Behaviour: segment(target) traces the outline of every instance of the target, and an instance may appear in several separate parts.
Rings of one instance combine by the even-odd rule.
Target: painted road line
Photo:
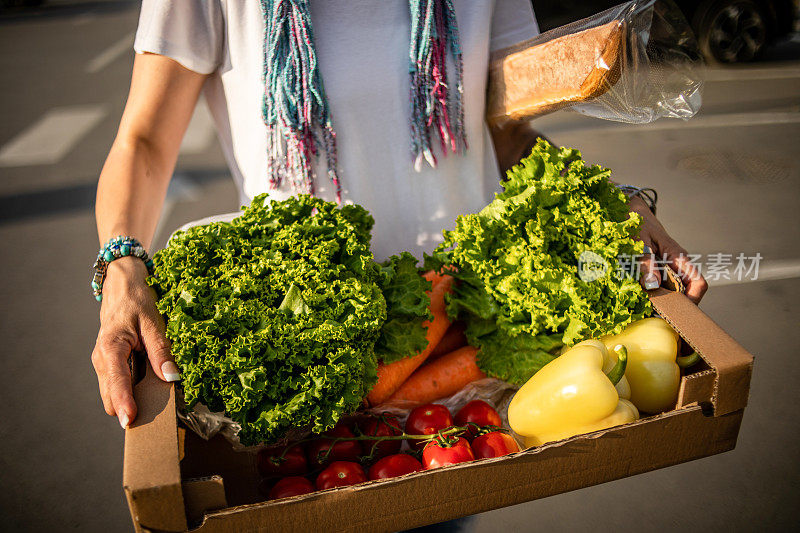
[[[0,149],[0,167],[40,165],[53,164],[61,160],[79,141],[86,134],[106,116],[108,109],[102,103],[92,105],[66,106],[51,109],[38,120],[13,138]]]
[[[707,280],[710,287],[715,286],[735,285],[754,282],[791,279],[800,278],[800,259],[790,259],[786,260],[768,260],[759,265],[758,273],[756,279],[719,279]]]
[[[162,243],[162,238],[166,239],[169,236],[162,233],[168,230],[165,226],[177,202],[197,200],[200,196],[200,191],[198,186],[191,178],[180,172],[176,172],[170,181],[157,226],[154,234],[153,243]]]
[[[545,131],[550,135],[558,133],[569,133],[585,131],[595,133],[603,132],[608,133],[623,133],[643,131],[647,132],[691,129],[741,127],[770,125],[793,124],[800,123],[800,113],[793,111],[791,112],[769,112],[733,113],[697,116],[686,121],[673,119],[663,119],[647,124],[634,124],[610,123],[603,121],[595,121],[590,123],[572,124],[566,124],[561,127],[555,126],[546,128]]]
[[[73,26],[82,26],[94,22],[97,18],[97,14],[93,11],[88,11],[90,12],[83,13],[75,17],[72,22]]]
[[[206,104],[204,100],[198,102],[193,115],[183,139],[180,149],[180,154],[187,155],[196,154],[200,154],[206,151],[213,140],[215,132],[213,120]]]
[[[166,201],[192,201],[200,198],[200,190],[197,184],[188,176],[180,172],[176,172],[170,181],[166,196]]]
[[[110,46],[87,63],[85,67],[85,72],[91,74],[96,73],[105,68],[127,52],[133,52],[133,45],[135,34],[132,32]]]
[[[694,128],[724,128],[728,127],[785,124],[791,124],[800,123],[800,112],[758,112],[756,113],[736,113],[702,116],[696,117],[687,121],[677,120],[672,121],[664,120],[652,124],[636,125],[625,129],[644,130],[664,130]]]
[[[745,81],[791,79],[800,78],[800,68],[792,64],[792,66],[767,68],[737,67],[733,67],[722,69],[709,69],[705,71],[704,76],[705,81],[710,82]]]

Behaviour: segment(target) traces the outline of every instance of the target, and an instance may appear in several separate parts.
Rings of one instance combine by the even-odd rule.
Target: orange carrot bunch
[[[423,276],[433,284],[429,293],[431,302],[430,308],[433,319],[422,324],[427,328],[426,336],[428,343],[426,348],[416,355],[388,364],[380,364],[377,371],[378,381],[367,397],[368,405],[393,404],[407,407],[424,404],[439,398],[453,394],[471,382],[486,377],[478,367],[476,361],[477,349],[467,345],[462,326],[458,324],[452,328],[446,312],[445,297],[452,289],[453,278],[448,275],[441,275],[430,271]]]
[[[376,384],[367,396],[368,403],[373,406],[381,404],[393,394],[405,381],[427,358],[444,335],[450,324],[445,307],[445,296],[451,289],[453,278],[448,275],[439,275],[431,271],[423,275],[432,285],[429,295],[431,300],[430,309],[433,316],[433,320],[423,322],[423,327],[427,328],[426,338],[428,342],[427,346],[419,354],[388,364],[379,364],[377,371],[378,379]]]

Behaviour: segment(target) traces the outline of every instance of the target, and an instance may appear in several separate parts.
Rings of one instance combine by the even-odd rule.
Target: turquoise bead
[[[91,287],[96,290],[99,290],[100,288],[99,284],[97,282],[93,281],[91,283]]]
[[[114,260],[114,256],[111,250],[106,250],[104,253],[104,259],[106,262],[110,262]]]
[[[130,246],[125,244],[123,244],[120,248],[121,255],[124,256],[128,256],[130,253]]]
[[[101,302],[102,300],[102,294],[100,294],[95,297],[98,302]]]

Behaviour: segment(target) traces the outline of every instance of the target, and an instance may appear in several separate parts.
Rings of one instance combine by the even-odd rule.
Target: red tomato
[[[474,460],[474,456],[469,443],[465,438],[459,438],[456,443],[448,446],[437,439],[428,443],[423,452],[423,464],[425,469],[431,469],[453,464]]]
[[[372,480],[395,477],[422,470],[423,466],[418,460],[411,456],[406,454],[393,454],[385,457],[377,461],[369,470],[369,479]]]
[[[384,421],[377,417],[371,418],[364,423],[363,434],[371,436],[397,436],[402,434],[401,425],[397,417],[390,415],[384,415]],[[402,440],[388,440],[384,441],[362,441],[363,452],[368,455],[372,450],[374,445],[374,457],[379,458],[399,453],[402,444]]]
[[[406,433],[414,435],[430,435],[447,428],[453,426],[453,420],[451,414],[445,406],[438,404],[427,404],[418,407],[411,411],[405,425]],[[421,442],[416,444],[420,447],[424,446]]]
[[[497,411],[484,401],[480,400],[473,400],[462,407],[455,416],[455,424],[459,426],[468,426],[466,436],[469,440],[473,439],[476,433],[476,428],[470,424],[476,424],[479,426],[493,425],[492,426],[502,427],[502,421]]]
[[[314,487],[310,481],[304,477],[298,476],[289,476],[291,477],[286,477],[277,482],[274,487],[269,491],[269,499],[279,499],[314,492]]]
[[[276,447],[266,448],[259,451],[257,457],[257,465],[260,472],[263,476],[274,476],[278,475],[285,476],[304,474],[308,471],[305,453],[302,445],[297,444],[288,448],[282,461],[280,457],[286,449],[285,447]]]
[[[310,442],[307,449],[308,463],[313,468],[317,468],[333,461],[358,461],[362,453],[362,448],[359,441],[339,441],[334,444],[330,453],[326,458],[325,455],[331,446],[331,440],[323,438]],[[338,425],[334,428],[323,435],[330,437],[353,437],[355,436],[351,430],[344,425]]]
[[[367,478],[363,468],[360,464],[348,461],[334,461],[317,476],[316,483],[317,490],[323,490],[343,486],[352,485],[367,481]]]
[[[503,432],[496,431],[481,435],[474,439],[471,445],[472,449],[476,458],[481,459],[498,457],[519,451],[519,447],[513,437]]]

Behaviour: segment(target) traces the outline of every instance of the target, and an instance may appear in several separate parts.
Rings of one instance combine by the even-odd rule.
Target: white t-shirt
[[[375,218],[372,243],[377,260],[406,249],[420,257],[442,241],[442,229],[452,228],[457,215],[481,210],[499,187],[500,176],[492,143],[484,120],[485,98],[489,52],[534,37],[539,31],[529,0],[454,0],[463,56],[464,110],[468,149],[464,155],[444,154],[436,146],[437,169],[425,165],[420,172],[414,170],[410,147],[410,115],[408,59],[410,20],[407,0],[311,0],[311,14],[319,63],[337,136],[339,169],[344,201],[364,205]],[[262,120],[264,21],[258,0],[144,0],[135,42],[136,53],[148,52],[170,57],[192,71],[210,75],[203,90],[217,129],[221,145],[244,204],[261,192],[269,192],[271,198],[284,199],[293,193],[288,183],[277,190],[270,190],[266,157],[266,128]],[[334,192],[322,161],[317,164],[316,190],[319,197],[334,200]]]

